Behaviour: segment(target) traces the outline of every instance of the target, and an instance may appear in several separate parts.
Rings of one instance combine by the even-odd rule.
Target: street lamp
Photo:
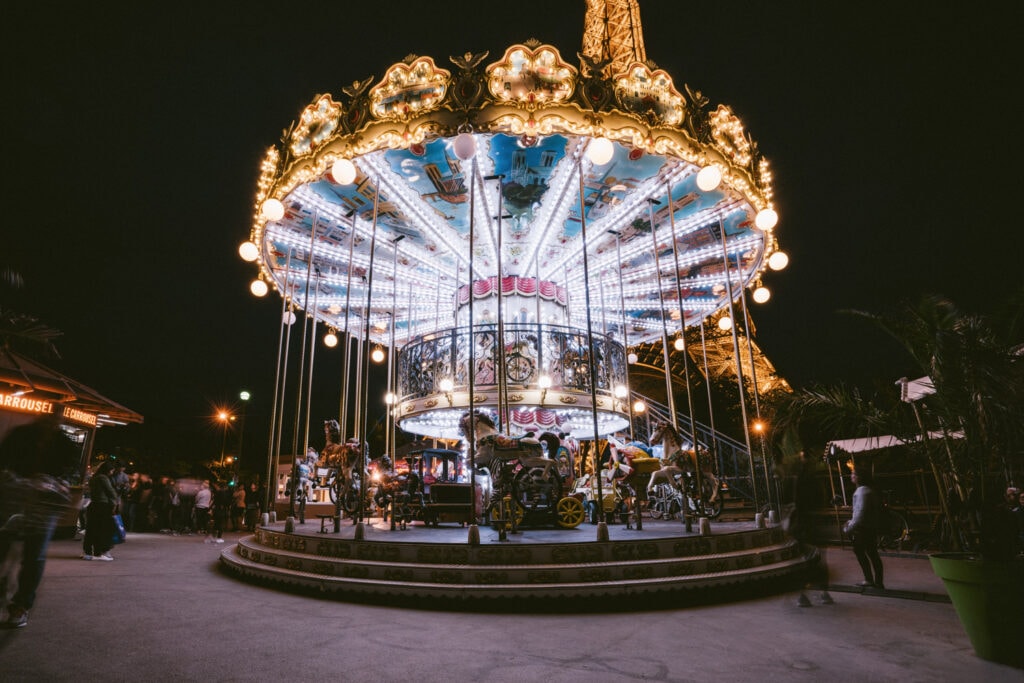
[[[220,456],[220,465],[223,466],[225,459],[226,439],[227,429],[230,421],[235,419],[233,415],[224,410],[220,410],[217,415],[217,419],[223,423],[222,446]]]
[[[246,407],[251,395],[247,390],[242,390],[239,395],[240,400],[242,401],[241,414],[239,424],[239,429],[238,452],[235,461],[236,465],[241,459],[242,455],[242,448],[244,436],[244,429],[246,413]]]

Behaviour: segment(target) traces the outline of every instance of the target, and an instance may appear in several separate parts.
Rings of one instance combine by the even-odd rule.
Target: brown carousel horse
[[[352,512],[353,500],[357,500],[353,487],[354,481],[354,470],[358,463],[360,448],[356,440],[350,440],[346,443],[341,443],[340,423],[336,420],[329,420],[324,423],[326,442],[317,465],[327,470],[325,485],[329,487],[332,500],[336,501],[340,498],[342,505],[348,512]]]
[[[687,473],[696,473],[698,458],[692,449],[683,449],[681,436],[671,422],[664,421],[657,424],[651,434],[651,443],[661,441],[663,452],[662,462],[666,464],[660,469],[652,474],[648,487],[648,492],[652,491],[656,485],[665,483],[678,489],[677,478]],[[720,484],[712,469],[712,464],[707,450],[699,449],[699,463],[701,475],[711,485],[704,489],[712,492],[708,500],[713,503],[717,500]]]

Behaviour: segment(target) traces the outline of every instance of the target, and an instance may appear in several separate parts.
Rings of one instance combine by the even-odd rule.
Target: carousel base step
[[[775,528],[705,537],[695,536],[600,542],[534,543],[471,546],[465,543],[397,542],[335,538],[314,538],[264,528],[223,551],[220,559],[225,570],[238,578],[292,591],[339,599],[433,608],[487,608],[545,611],[547,605],[559,605],[561,610],[657,608],[672,604],[722,602],[791,588],[801,584],[817,562],[817,553],[806,551]]]

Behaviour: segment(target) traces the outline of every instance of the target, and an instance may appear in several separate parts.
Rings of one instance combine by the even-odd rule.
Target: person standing
[[[213,507],[213,526],[215,538],[213,540],[214,543],[223,543],[223,533],[233,504],[232,493],[225,483],[221,480],[217,480],[214,485],[214,490],[212,499]]]
[[[196,531],[201,534],[206,534],[205,542],[213,542],[213,538],[210,532],[210,509],[213,501],[212,499],[213,495],[208,480],[203,480],[196,493],[194,505],[195,507]]]
[[[90,503],[87,509],[87,520],[82,559],[87,560],[112,561],[114,559],[109,552],[113,546],[114,522],[113,518],[119,501],[111,479],[112,468],[109,461],[105,461],[95,471],[89,481]]]
[[[14,540],[22,540],[23,548],[16,589],[7,607],[7,618],[1,624],[9,629],[25,627],[43,575],[48,547],[62,509],[69,505],[70,493],[64,480],[78,464],[78,449],[63,433],[56,418],[48,414],[31,423],[14,428],[0,445],[0,468],[5,482],[18,485],[24,505],[12,518],[0,519],[0,562],[5,559]]]
[[[869,470],[855,469],[851,475],[851,480],[857,487],[853,496],[852,518],[844,525],[844,530],[852,539],[853,549],[865,578],[858,586],[884,589],[882,562],[877,549],[877,536],[881,513],[881,500],[872,487],[873,481]]]
[[[262,491],[254,480],[250,484],[245,496],[246,509],[245,516],[245,526],[248,531],[254,532],[258,523],[260,513],[262,505]]]
[[[246,490],[244,485],[240,482],[236,484],[235,489],[232,494],[232,530],[237,532],[243,530],[246,510]]]

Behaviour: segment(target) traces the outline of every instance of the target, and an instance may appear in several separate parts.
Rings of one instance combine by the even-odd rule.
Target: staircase
[[[365,524],[364,540],[355,540],[354,527],[345,523],[340,534],[318,532],[314,527],[287,534],[281,524],[268,525],[221,552],[222,567],[239,578],[289,590],[342,599],[449,607],[461,604],[489,604],[506,609],[542,609],[545,604],[578,609],[594,604],[593,599],[620,601],[632,607],[656,607],[671,601],[701,602],[731,600],[751,592],[767,592],[798,583],[818,556],[805,552],[778,528],[754,529],[750,523],[714,523],[714,533],[707,537],[685,532],[682,523],[645,520],[643,531],[610,525],[608,541],[596,542],[594,528],[587,525],[574,530],[546,529],[525,531],[506,542],[494,542],[495,531],[480,528],[481,544],[468,545],[466,529],[459,527],[432,529],[420,527],[394,532],[381,522]]]

